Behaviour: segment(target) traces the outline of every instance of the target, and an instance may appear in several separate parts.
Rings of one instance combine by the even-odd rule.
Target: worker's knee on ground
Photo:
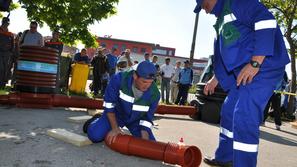
[[[107,134],[102,131],[103,130],[92,128],[90,125],[87,132],[88,136],[88,137],[93,143],[97,143],[103,141],[106,135]]]
[[[101,123],[102,125],[102,122],[100,123],[100,118],[95,119],[88,127],[88,131],[87,129],[88,138],[94,143],[97,143],[103,141],[108,131],[105,127],[104,129],[105,126],[101,125],[101,128],[100,125]]]

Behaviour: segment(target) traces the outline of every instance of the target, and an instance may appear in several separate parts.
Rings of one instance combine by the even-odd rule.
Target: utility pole
[[[196,40],[197,30],[199,17],[199,13],[197,13],[195,17],[195,20],[194,29],[192,43],[190,54],[190,62],[191,66],[193,66],[193,62],[195,49]]]

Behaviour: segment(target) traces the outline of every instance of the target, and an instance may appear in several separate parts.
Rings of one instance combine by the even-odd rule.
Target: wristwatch
[[[260,68],[260,64],[261,65],[259,62],[251,60],[250,63],[252,67],[256,68]]]

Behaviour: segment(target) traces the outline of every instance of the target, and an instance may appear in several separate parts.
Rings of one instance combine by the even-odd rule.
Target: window
[[[161,49],[155,49],[154,51],[153,49],[153,54],[166,55],[167,55],[167,50]]]
[[[122,46],[121,51],[125,51],[126,49],[127,48],[125,44],[122,44]]]
[[[138,53],[138,48],[137,47],[133,47],[132,50],[132,52],[137,53]]]
[[[173,56],[173,54],[172,50],[169,50],[169,51],[168,55],[171,56]]]
[[[113,47],[113,48],[118,49],[118,44],[114,44]]]
[[[141,48],[141,53],[145,53],[146,52],[146,48]]]

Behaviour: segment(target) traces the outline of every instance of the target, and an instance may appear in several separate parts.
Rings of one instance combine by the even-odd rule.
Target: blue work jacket
[[[114,112],[117,118],[124,122],[126,126],[127,125],[133,124],[138,121],[140,126],[141,124],[142,129],[151,128],[153,124],[152,119],[157,107],[160,97],[160,93],[154,81],[149,89],[143,93],[143,94],[139,99],[135,99],[132,90],[133,79],[133,75],[134,71],[128,71],[126,72],[121,72],[114,75],[113,76],[106,89],[104,99],[104,112],[108,113],[109,112]]]
[[[217,33],[217,38],[215,42],[214,60],[214,66],[215,74],[221,85],[225,90],[236,84],[236,76],[245,65],[250,62],[253,56],[266,56],[260,68],[260,72],[265,71],[273,70],[284,67],[290,61],[280,28],[278,27],[277,22],[274,17],[263,4],[256,0],[224,0],[224,6],[217,18],[217,21],[214,27]]]
[[[179,74],[179,83],[182,84],[188,84],[192,85],[193,77],[193,70],[190,68],[184,68],[184,70],[183,68]]]

